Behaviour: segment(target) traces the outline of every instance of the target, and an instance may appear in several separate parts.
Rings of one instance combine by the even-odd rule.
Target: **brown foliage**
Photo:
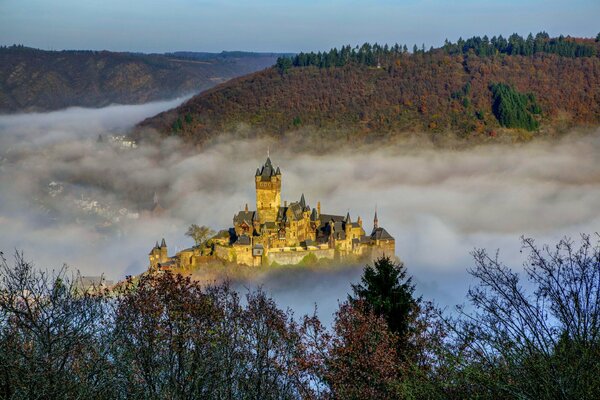
[[[233,129],[240,123],[248,124],[258,130],[275,136],[297,129],[299,125],[330,130],[345,130],[359,136],[417,130],[434,132],[451,131],[468,133],[477,132],[489,132],[499,126],[492,112],[490,84],[500,82],[512,85],[521,92],[534,94],[542,110],[542,126],[551,124],[561,114],[568,114],[571,124],[598,124],[600,120],[600,57],[570,58],[541,53],[531,56],[498,55],[487,57],[479,57],[473,54],[449,56],[441,51],[416,55],[403,54],[387,70],[352,64],[333,68],[302,67],[292,69],[283,75],[273,68],[236,79],[200,94],[179,107],[142,122],[140,126],[157,128],[166,134],[171,134],[173,122],[187,114],[193,116],[191,123],[185,125],[178,135],[197,142],[206,141],[224,130]]]
[[[334,328],[334,335],[330,344],[329,356],[326,361],[327,369],[326,379],[329,383],[334,397],[342,399],[359,399],[376,398],[381,399],[396,398],[394,391],[394,385],[398,376],[398,369],[396,349],[397,345],[397,337],[390,332],[384,319],[375,315],[371,312],[362,309],[358,304],[353,305],[343,304],[337,313]]]

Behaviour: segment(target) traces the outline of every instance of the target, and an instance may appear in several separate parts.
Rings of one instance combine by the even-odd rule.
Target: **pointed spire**
[[[256,176],[269,177],[270,177],[276,174],[275,170],[269,157],[267,157],[265,164],[257,169]]]
[[[378,228],[379,227],[378,224],[377,207],[375,208],[374,223],[374,230]]]
[[[160,246],[161,248],[165,247],[165,248],[167,247],[165,239],[163,238],[161,242],[161,246]]]
[[[306,207],[306,203],[305,198],[303,193],[302,193],[300,201],[300,204],[303,210]]]
[[[347,214],[344,222],[347,223],[351,223],[351,221],[349,211]]]
[[[160,248],[159,245],[158,241],[156,241],[155,248],[156,249]]]
[[[245,207],[245,212],[248,212],[248,205],[246,202]]]
[[[316,221],[317,219],[317,211],[314,207],[312,210],[311,216],[310,217],[311,221]]]
[[[279,166],[278,166],[276,170],[275,176],[276,175],[281,175],[281,174]]]

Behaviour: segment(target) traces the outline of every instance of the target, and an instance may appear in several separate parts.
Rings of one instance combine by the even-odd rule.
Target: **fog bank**
[[[247,203],[254,208],[254,174],[269,149],[272,161],[283,173],[282,199],[295,202],[303,192],[311,207],[320,201],[323,213],[350,213],[353,220],[360,215],[367,231],[372,227],[373,212],[377,205],[380,224],[396,238],[397,255],[405,262],[416,281],[419,292],[445,306],[462,302],[469,283],[466,269],[472,265],[469,253],[474,247],[500,248],[502,260],[520,266],[519,236],[533,236],[540,242],[553,243],[565,235],[576,237],[581,232],[596,232],[600,224],[600,131],[586,136],[570,135],[555,143],[541,142],[511,146],[489,145],[459,151],[410,146],[344,148],[332,153],[313,155],[282,147],[263,139],[224,139],[199,152],[169,138],[158,145],[142,144],[135,149],[107,140],[142,119],[178,104],[174,101],[135,106],[113,106],[102,109],[70,109],[53,113],[0,116],[0,248],[5,254],[20,248],[39,266],[58,268],[63,262],[87,275],[105,274],[110,280],[141,272],[147,267],[147,254],[156,241],[165,238],[172,253],[193,243],[183,235],[190,223],[206,224],[216,230],[231,226],[233,214]],[[360,268],[317,271],[295,269],[258,279],[284,305],[292,305],[298,314],[310,312],[316,301],[322,314],[331,313],[360,276]],[[166,213],[159,217],[148,215],[155,192]]]

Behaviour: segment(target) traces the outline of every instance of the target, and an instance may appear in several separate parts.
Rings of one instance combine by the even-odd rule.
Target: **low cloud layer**
[[[374,208],[377,204],[380,222],[396,239],[397,254],[415,277],[419,292],[445,306],[462,302],[469,283],[466,269],[472,265],[469,253],[474,247],[501,248],[503,260],[519,268],[519,236],[533,236],[540,242],[552,243],[566,235],[576,237],[581,232],[596,232],[600,224],[600,131],[590,135],[572,135],[552,143],[540,142],[510,146],[486,146],[457,151],[408,146],[347,148],[316,156],[257,139],[225,139],[199,152],[173,140],[131,148],[107,140],[140,120],[175,105],[176,101],[134,106],[114,106],[96,110],[71,109],[58,112],[0,117],[0,249],[6,254],[20,248],[41,267],[58,267],[65,263],[87,275],[106,274],[110,280],[141,272],[147,267],[147,254],[155,241],[165,237],[172,251],[192,245],[183,232],[192,223],[210,225],[214,230],[231,226],[233,214],[247,203],[254,208],[254,171],[264,160],[269,147],[273,162],[281,167],[283,178],[283,199],[298,200],[303,192],[312,207],[320,200],[323,212],[361,216],[367,229],[371,228]],[[267,276],[260,281],[284,305],[292,305],[298,314],[310,312],[316,301],[322,314],[330,314],[360,276],[360,268],[322,272],[296,270]],[[147,216],[155,191],[167,213],[159,218]]]

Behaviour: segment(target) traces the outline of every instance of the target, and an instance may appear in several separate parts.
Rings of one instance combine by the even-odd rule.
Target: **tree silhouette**
[[[361,283],[351,285],[355,296],[349,296],[349,301],[354,304],[358,301],[364,302],[365,307],[386,320],[391,331],[399,336],[401,340],[407,335],[410,325],[414,318],[421,299],[413,297],[414,289],[412,282],[412,277],[407,277],[407,271],[402,263],[395,263],[387,256],[383,256],[374,262],[373,266],[367,265],[364,270],[361,279]]]

